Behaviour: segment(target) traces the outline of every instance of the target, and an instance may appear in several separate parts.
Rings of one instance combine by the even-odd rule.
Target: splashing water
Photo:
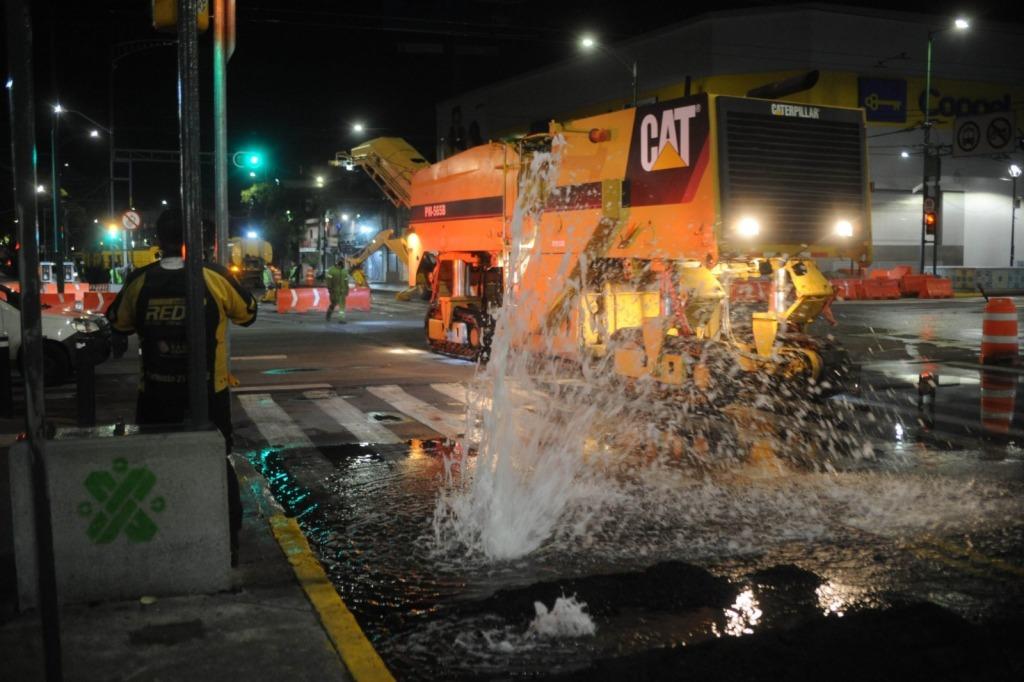
[[[572,637],[591,636],[596,633],[596,626],[590,616],[586,611],[586,603],[578,601],[574,595],[570,597],[561,596],[557,598],[553,606],[550,610],[541,602],[535,602],[536,617],[530,624],[528,631],[544,637]]]

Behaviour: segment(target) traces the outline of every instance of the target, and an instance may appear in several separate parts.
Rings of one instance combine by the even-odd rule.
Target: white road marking
[[[314,447],[308,436],[274,400],[269,393],[255,393],[251,395],[238,396],[242,406],[268,444],[272,447],[294,448],[299,447]]]
[[[448,438],[456,438],[465,432],[465,420],[462,416],[446,413],[423,401],[410,395],[397,385],[385,385],[381,386],[373,386],[366,388],[370,393],[394,406],[397,410],[404,413]]]
[[[391,431],[380,424],[370,421],[367,415],[340,397],[328,391],[308,391],[304,395],[326,414],[335,420],[361,442],[365,442],[377,444],[391,444],[404,442]]]
[[[455,400],[465,405],[469,396],[468,388],[465,384],[448,383],[442,384],[429,384],[434,390]]]
[[[284,354],[278,354],[274,355],[263,355],[241,356],[232,356],[230,361],[254,361],[277,360],[287,359],[288,356]]]
[[[316,383],[314,384],[274,384],[251,386],[236,387],[231,389],[232,393],[254,393],[276,391],[318,390],[319,389],[330,389],[332,385],[324,383]]]

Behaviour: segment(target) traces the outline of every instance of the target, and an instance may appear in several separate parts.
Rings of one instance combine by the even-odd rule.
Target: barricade
[[[864,297],[863,280],[857,279],[836,279],[830,281],[836,296],[841,300],[862,300]]]
[[[952,298],[954,297],[952,281],[946,278],[928,277],[925,282],[924,286],[919,295],[920,298],[925,299]]]
[[[903,296],[920,296],[925,286],[926,282],[930,276],[922,274],[905,274],[899,281],[899,287]]]
[[[900,299],[900,291],[897,283],[895,280],[884,278],[872,278],[863,281],[862,285],[865,299],[873,300]]]
[[[40,295],[41,303],[50,307],[61,308],[72,306],[78,301],[78,297],[76,293],[72,292],[67,292],[63,294],[53,293],[43,293]]]
[[[105,313],[116,297],[116,293],[97,291],[88,291],[83,294],[82,303],[83,310],[91,312]]]
[[[771,282],[767,280],[734,280],[730,285],[730,302],[735,304],[767,302],[771,286]]]
[[[354,287],[350,289],[345,302],[345,311],[357,311],[370,312],[371,308],[371,291],[369,287]]]
[[[1003,372],[983,369],[981,379],[980,402],[980,417],[983,428],[989,433],[997,435],[1005,435],[1009,433],[1012,424],[1015,402],[1017,377]]]
[[[301,313],[309,311],[326,311],[329,303],[329,295],[326,288],[318,287],[309,288],[292,288],[277,291],[277,313]]]
[[[1015,305],[1011,298],[995,297],[989,300],[985,307],[983,321],[980,354],[980,361],[984,364],[992,364],[999,363],[1016,364],[1019,352],[1018,329],[1018,319]]]

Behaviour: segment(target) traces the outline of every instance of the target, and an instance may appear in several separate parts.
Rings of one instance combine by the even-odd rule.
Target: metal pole
[[[1017,181],[1017,177],[1013,175],[1012,180],[1011,209],[1011,229],[1010,252],[1010,268],[1014,267],[1015,239],[1015,223],[1016,201],[1017,193],[1016,189]]]
[[[178,0],[178,56],[179,134],[181,150],[181,196],[186,254],[187,286],[186,295],[187,327],[189,343],[189,407],[191,425],[196,429],[208,425],[206,336],[204,306],[206,288],[203,279],[203,260],[204,256],[202,223],[199,130],[199,61],[196,20],[199,0]]]
[[[59,122],[59,114],[55,109],[52,113],[50,136],[51,160],[51,192],[52,232],[51,253],[55,271],[53,276],[56,278],[57,290],[59,294],[64,294],[63,259],[61,253],[60,226],[60,192],[58,174],[57,143],[57,133]]]
[[[39,602],[42,626],[46,679],[52,681],[63,679],[59,603],[55,571],[52,528],[45,456],[44,418],[45,414],[39,271],[39,231],[36,200],[36,163],[31,14],[25,0],[9,0],[5,3],[8,50],[8,73],[9,113],[16,216],[18,220],[19,276],[22,295],[21,333],[25,394],[25,423],[32,463]]]
[[[929,117],[930,91],[932,48],[933,33],[929,31],[927,46],[926,71],[926,80],[923,127],[924,131],[922,201],[921,220],[921,251],[919,272],[924,275],[925,269],[926,232],[925,203],[929,197],[928,190],[928,171],[930,152],[930,126]]]
[[[108,106],[109,170],[109,219],[113,219],[115,212],[115,125],[114,108],[115,104],[114,91],[114,77],[116,65],[116,58],[112,48],[109,73],[108,78]]]
[[[225,36],[226,32],[225,0],[214,0],[213,96],[214,111],[215,159],[215,213],[217,262],[227,267],[229,260],[229,255],[227,246],[229,233],[227,160],[226,74]]]

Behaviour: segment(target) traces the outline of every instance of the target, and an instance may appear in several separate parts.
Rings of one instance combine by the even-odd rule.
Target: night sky
[[[491,0],[345,2],[321,0],[238,0],[238,48],[229,65],[229,150],[261,148],[271,160],[269,175],[284,180],[331,172],[325,161],[359,141],[348,129],[356,119],[375,129],[371,133],[403,136],[430,158],[434,151],[435,103],[455,94],[574,56],[578,34],[588,29],[610,44],[711,10],[788,3],[719,2],[712,6],[695,3]],[[150,27],[149,0],[36,1],[35,50],[41,163],[49,164],[50,105],[57,101],[104,124],[109,121],[107,84],[111,45],[128,41],[162,37]],[[176,50],[163,46],[120,60],[115,77],[117,147],[172,149],[177,148]],[[88,138],[89,124],[74,116],[64,116],[58,157],[66,163],[62,183],[76,202],[101,218],[107,216],[107,142]],[[177,199],[176,167],[146,166],[135,171],[135,204],[143,210],[159,208],[161,199]],[[202,109],[204,149],[211,149],[210,33],[201,36],[204,76]],[[1012,3],[972,3],[966,12],[977,19],[1015,19]],[[964,3],[902,3],[900,8],[951,15],[964,8]],[[369,184],[353,178],[331,184],[336,194],[376,192]],[[238,191],[250,182],[245,172],[231,170],[232,214],[239,216]],[[8,230],[13,219],[9,193],[0,198],[0,218]],[[0,169],[10,186],[9,156],[4,155]],[[4,145],[10,148],[5,106]],[[859,2],[892,9],[894,4]],[[209,191],[203,204],[213,205]]]

